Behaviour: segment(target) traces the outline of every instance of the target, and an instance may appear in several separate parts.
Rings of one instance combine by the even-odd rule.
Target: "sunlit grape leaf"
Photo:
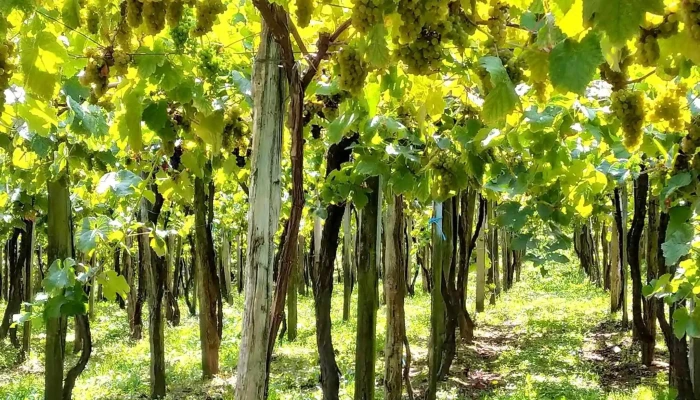
[[[142,180],[142,178],[128,170],[121,170],[117,172],[109,172],[102,176],[96,188],[96,192],[99,194],[103,194],[108,190],[112,190],[117,197],[125,197],[134,194],[137,187]]]
[[[12,164],[17,168],[27,170],[32,169],[37,158],[35,153],[31,151],[24,150],[18,147],[13,150],[12,157]]]
[[[54,93],[58,79],[58,74],[60,66],[67,60],[68,56],[65,46],[59,41],[55,35],[47,31],[42,31],[33,36],[23,35],[20,41],[20,62],[24,76],[24,84],[27,89],[43,100],[50,100]]]
[[[142,96],[143,98],[143,88],[140,86],[135,86],[128,89],[124,95],[123,102],[125,113],[123,117],[122,136],[127,138],[132,151],[136,152],[140,152],[143,146],[141,126],[143,107]]]
[[[130,288],[124,276],[118,274],[114,271],[106,271],[97,276],[97,282],[102,286],[103,294],[108,300],[112,301],[116,300],[116,296],[118,295],[124,299],[126,299],[126,295],[130,292]]]
[[[81,5],[79,0],[64,0],[63,6],[61,12],[62,19],[66,26],[72,29],[77,29],[80,25],[80,13]]]
[[[97,217],[86,217],[79,223],[81,227],[76,236],[76,249],[83,253],[89,253],[97,247],[98,241],[106,241],[108,236],[113,229],[111,219],[106,216],[102,215]]]
[[[56,108],[52,107],[47,102],[39,101],[32,97],[27,97],[25,102],[17,105],[17,112],[20,117],[24,119],[30,129],[40,135],[45,137],[49,135],[51,128],[58,125],[58,118],[56,112]]]
[[[490,125],[495,125],[504,121],[506,116],[516,108],[520,102],[514,87],[499,57],[487,56],[479,60],[481,66],[485,68],[489,73],[493,88],[486,97],[483,104],[482,111],[482,116],[485,122]]]
[[[552,85],[556,88],[570,91],[581,94],[589,83],[593,78],[598,66],[603,60],[602,53],[598,36],[590,32],[580,43],[572,39],[567,39],[555,46],[550,54],[550,73]]]
[[[367,35],[367,44],[366,55],[370,65],[376,68],[381,69],[385,68],[389,63],[391,59],[386,39],[386,29],[384,24],[378,23],[371,28]]]
[[[663,12],[663,4],[658,0],[588,0],[594,2],[584,7],[584,14],[593,14],[597,27],[606,33],[612,44],[619,45],[623,45],[625,41],[636,35],[643,20],[646,12]]]

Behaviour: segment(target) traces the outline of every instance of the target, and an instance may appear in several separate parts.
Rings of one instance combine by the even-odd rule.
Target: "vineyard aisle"
[[[547,276],[541,277],[540,270],[525,265],[522,280],[501,296],[496,306],[487,306],[484,314],[478,314],[474,344],[458,344],[457,356],[446,381],[438,384],[437,399],[665,399],[667,351],[659,349],[654,365],[648,369],[640,366],[638,351],[632,344],[631,333],[623,334],[618,321],[609,317],[609,295],[590,283],[576,265],[561,265],[550,269]],[[117,304],[101,302],[96,305],[98,318],[92,326],[93,357],[75,386],[74,395],[76,399],[138,399],[149,390],[149,355],[147,338],[138,342],[130,342],[128,324]],[[184,316],[179,327],[166,326],[166,369],[170,399],[232,399],[240,335],[243,295],[233,294],[233,306],[224,305],[224,329],[222,337],[220,375],[208,382],[201,381],[198,317]],[[299,326],[297,339],[292,343],[284,339],[276,351],[271,373],[270,399],[320,399],[312,296],[299,296]],[[406,300],[407,333],[413,356],[411,380],[417,399],[427,387],[427,352],[429,329],[429,297],[418,288],[415,296]],[[2,345],[0,356],[0,399],[39,399],[43,393],[42,354],[36,353],[19,369],[11,368],[14,350],[9,343]],[[333,334],[337,352],[336,358],[342,375],[340,397],[352,396],[356,309],[352,308],[349,322],[342,322],[343,295],[339,290],[332,298]],[[376,374],[380,377],[384,364],[385,305],[378,310]],[[36,327],[32,346],[43,347],[42,327]],[[382,379],[376,379],[376,398],[381,398]],[[473,293],[468,293],[467,309],[473,311]]]

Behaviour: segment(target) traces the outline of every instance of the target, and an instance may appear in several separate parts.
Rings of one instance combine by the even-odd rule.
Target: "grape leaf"
[[[639,27],[642,23],[646,12],[663,12],[663,4],[659,4],[659,0],[594,0],[594,4],[584,5],[584,16],[589,15],[593,15],[598,28],[605,32],[613,45],[623,45],[626,41],[634,36],[638,33]]]
[[[586,37],[579,42],[569,38],[560,43],[553,48],[550,54],[550,73],[552,85],[556,88],[565,90],[580,94],[584,92],[588,84],[593,78],[599,64],[604,61],[598,36],[590,32]]]
[[[481,66],[489,72],[491,81],[493,88],[485,98],[482,110],[482,116],[485,122],[490,125],[496,125],[503,122],[506,116],[520,104],[520,100],[510,79],[499,57],[487,56],[479,60]]]

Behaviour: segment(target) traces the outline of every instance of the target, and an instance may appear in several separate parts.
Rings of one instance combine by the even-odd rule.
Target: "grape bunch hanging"
[[[624,137],[623,144],[630,150],[635,149],[641,144],[643,131],[642,131],[645,114],[644,103],[644,95],[641,91],[637,91],[630,89],[625,89],[613,92],[611,99],[612,103],[611,107],[613,112],[620,122]]]
[[[679,24],[677,13],[671,13],[666,15],[660,24],[645,28],[640,28],[640,33],[637,39],[637,57],[640,64],[647,66],[651,66],[655,65],[659,58],[660,54],[660,48],[658,42],[658,38],[667,38],[677,33]]]
[[[502,46],[505,44],[507,34],[506,29],[509,17],[510,8],[507,3],[505,3],[499,0],[491,0],[490,7],[488,13],[489,18],[487,22],[488,30],[495,45]]]
[[[385,8],[384,0],[352,0],[353,5],[351,18],[353,27],[360,33],[366,33],[376,24],[382,22],[384,17],[384,6]]]
[[[683,0],[681,3],[681,10],[683,17],[683,21],[685,25],[685,29],[687,29],[689,33],[690,37],[700,42],[700,0]]]
[[[362,89],[368,73],[366,64],[362,58],[362,55],[353,47],[345,46],[338,55],[339,75],[339,82],[340,88],[352,93],[359,93]]]
[[[314,8],[313,0],[296,0],[296,11],[297,23],[300,27],[304,28],[309,25]]]
[[[444,52],[441,40],[441,35],[435,31],[424,28],[418,38],[411,43],[400,46],[397,50],[398,58],[406,64],[408,72],[412,74],[423,75],[428,75],[437,71],[441,65]]]
[[[666,124],[671,131],[680,131],[685,127],[682,109],[681,102],[685,98],[687,91],[687,86],[681,84],[674,88],[663,92],[655,99],[652,112],[650,118],[652,122],[658,123],[662,122]]]

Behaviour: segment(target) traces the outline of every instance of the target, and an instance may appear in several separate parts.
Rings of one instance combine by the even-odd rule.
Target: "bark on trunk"
[[[231,252],[230,239],[228,231],[226,229],[222,229],[222,246],[221,255],[223,270],[223,280],[224,288],[223,292],[226,300],[229,305],[233,304],[233,300],[231,286]]]
[[[620,248],[619,231],[615,215],[613,215],[613,221],[611,224],[610,259],[610,287],[611,313],[619,312],[622,306],[622,292],[621,271]]]
[[[451,242],[450,253],[450,263],[443,263],[442,286],[442,292],[445,305],[445,333],[443,347],[443,353],[440,366],[438,373],[438,379],[443,380],[446,378],[456,355],[456,331],[458,324],[459,307],[457,297],[457,289],[455,285],[457,258],[457,237],[454,233],[458,222],[458,199],[456,196],[447,200],[443,215],[443,232],[446,238]]]
[[[604,290],[610,290],[610,274],[611,270],[610,259],[610,243],[607,238],[608,230],[607,224],[605,220],[603,220],[601,226],[600,234],[602,251],[602,264],[603,282],[603,286]]]
[[[462,339],[468,342],[473,341],[474,331],[474,323],[466,307],[466,298],[468,271],[473,249],[472,232],[472,228],[476,206],[476,191],[468,187],[460,196],[459,235],[459,269],[457,279],[457,297],[459,305],[459,317],[458,321],[460,329],[460,334]]]
[[[646,241],[646,260],[647,270],[646,283],[650,283],[654,279],[658,278],[658,255],[659,213],[659,204],[658,197],[650,194],[648,205],[648,217]],[[644,323],[647,328],[649,335],[653,338],[652,345],[642,349],[642,360],[645,365],[651,365],[654,359],[655,345],[657,332],[656,319],[657,307],[656,300],[652,298],[643,298],[644,314]]]
[[[142,312],[144,303],[147,297],[147,271],[144,267],[144,260],[147,256],[150,260],[150,245],[148,241],[148,234],[145,228],[141,228],[137,231],[138,237],[138,267],[137,265],[138,284],[136,292],[136,301],[134,307],[133,317],[130,321],[131,325],[131,340],[139,340],[142,338],[143,322]],[[142,240],[142,236],[146,236],[146,241]]]
[[[369,190],[368,201],[361,214],[359,245],[359,261],[357,267],[357,280],[358,292],[357,315],[356,350],[355,359],[355,389],[354,400],[374,400],[374,379],[376,352],[376,293],[378,284],[376,259],[377,255],[376,238],[377,230],[365,228],[377,226],[379,207],[378,199],[379,182],[377,177],[367,178],[366,185]]]
[[[31,312],[31,305],[29,305],[33,299],[33,285],[32,272],[35,241],[36,234],[34,221],[27,219],[25,222],[25,231],[26,239],[23,238],[23,248],[25,245],[24,240],[28,242],[24,251],[26,251],[24,270],[24,292],[25,312]],[[24,323],[22,341],[22,359],[26,359],[31,354],[31,347],[32,325],[31,320]]]
[[[406,332],[404,303],[406,291],[406,277],[403,242],[404,238],[404,227],[403,196],[389,196],[387,211],[386,254],[387,258],[384,282],[386,297],[386,307],[387,325],[384,351],[385,361],[384,388],[384,399],[389,400],[402,400],[402,377],[403,345]]]
[[[139,236],[140,248],[143,252],[143,256],[140,261],[145,272],[145,283],[148,289],[149,325],[150,369],[150,396],[154,399],[165,397],[166,391],[165,366],[164,336],[163,299],[165,289],[164,280],[165,258],[158,256],[150,246],[150,232],[156,229],[158,220],[164,199],[153,184],[152,189],[156,194],[156,202],[152,204],[144,198],[141,203],[141,220],[144,224],[148,224],[148,228],[142,228],[144,233]]]
[[[122,266],[121,256],[122,248],[118,247],[114,249],[113,258],[114,270],[117,275],[121,275],[126,277],[126,272]],[[116,296],[116,300],[121,310],[125,310],[126,306],[125,300],[120,296]],[[39,257],[40,259],[40,254]]]
[[[164,271],[164,281],[165,293],[164,291],[166,313],[165,311],[166,320],[175,326],[178,326],[180,322],[180,313],[176,298],[174,294],[174,287],[171,287],[170,273],[175,274],[177,267],[175,263],[176,242],[174,234],[169,234],[167,240],[166,265]]]
[[[304,247],[305,241],[302,235],[298,236],[298,240],[295,264],[290,277],[290,286],[287,291],[287,313],[288,339],[290,342],[295,340],[297,336],[297,324],[298,320],[297,303],[297,296],[298,292],[297,287],[300,283],[300,274],[303,268],[304,258]]]
[[[23,257],[18,256],[22,254],[18,249],[19,236],[22,236],[22,241],[26,237],[24,232],[19,228],[14,228],[13,233],[8,243],[9,279],[9,286],[8,301],[0,327],[0,341],[5,340],[10,333],[12,344],[17,348],[19,344],[16,333],[16,327],[11,327],[13,315],[19,313],[22,300],[22,277]]]
[[[352,289],[351,266],[351,228],[350,224],[351,216],[351,207],[350,203],[347,203],[345,213],[343,219],[343,260],[342,258],[343,272],[343,321],[349,321]]]
[[[477,251],[476,258],[476,291],[475,296],[476,308],[476,312],[483,312],[484,310],[486,271],[486,247],[487,241],[485,229],[482,229],[477,238],[476,253]],[[484,221],[485,226],[487,221]]]
[[[219,323],[221,311],[221,298],[213,242],[211,220],[208,216],[210,211],[208,205],[210,201],[207,194],[206,186],[202,178],[196,177],[194,184],[195,242],[197,248],[196,257],[199,287],[199,319],[202,366],[202,374],[204,379],[210,379],[219,372],[219,351],[222,327]]]
[[[242,335],[240,344],[236,392],[236,400],[259,400],[265,397],[266,378],[268,374],[267,359],[270,331],[270,317],[274,262],[274,237],[278,227],[281,198],[280,175],[280,161],[285,91],[282,71],[279,66],[281,50],[267,24],[263,23],[260,43],[253,71],[253,130],[248,225],[248,245],[245,275],[245,299]]]
[[[331,330],[332,323],[331,316],[331,299],[333,284],[333,272],[338,243],[339,233],[345,209],[345,203],[339,204],[330,204],[326,206],[327,216],[323,228],[320,250],[320,261],[318,269],[314,275],[314,296],[316,323],[316,334],[321,374],[321,384],[324,400],[337,400],[339,393],[339,370],[335,358],[335,353],[332,341]],[[356,134],[351,137],[345,137],[338,143],[331,146],[327,152],[326,177],[335,170],[339,170],[342,164],[349,161],[352,150],[348,148],[360,137]]]

